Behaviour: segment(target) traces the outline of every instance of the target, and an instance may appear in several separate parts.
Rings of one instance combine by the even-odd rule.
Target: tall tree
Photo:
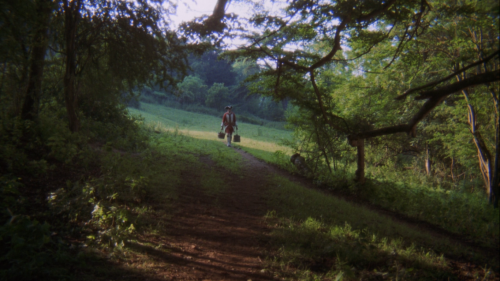
[[[72,132],[77,132],[80,127],[80,122],[77,115],[77,95],[75,85],[75,80],[77,64],[76,59],[77,52],[76,45],[77,28],[81,17],[82,0],[79,0],[68,2],[68,0],[63,0],[64,21],[65,55],[64,93],[66,108],[68,116],[69,127]]]
[[[25,1],[4,1],[0,2],[0,59],[2,66],[0,89],[4,98],[12,100],[9,104],[9,108],[3,108],[11,115],[20,115],[24,118],[35,119],[37,110],[36,105],[39,92],[40,80],[43,68],[43,53],[44,44],[45,30],[50,13],[45,10],[49,7],[43,4],[48,1]]]
[[[38,0],[34,2],[35,7],[35,11],[33,28],[34,32],[33,39],[31,44],[32,48],[30,62],[29,76],[27,89],[23,104],[21,115],[22,119],[29,120],[34,120],[38,114],[39,101],[42,89],[42,84],[45,56],[48,44],[48,34],[50,17],[54,9],[54,3],[50,0]]]
[[[90,83],[96,83],[104,78],[108,79],[107,84],[111,81],[116,88],[110,90],[115,93],[125,91],[149,82],[162,86],[169,84],[175,84],[176,80],[186,74],[186,53],[189,48],[174,32],[168,30],[168,23],[163,20],[163,7],[154,1],[141,1],[132,3],[119,1],[71,1],[63,0],[59,14],[64,26],[63,40],[59,42],[65,56],[64,94],[70,130],[74,132],[78,131],[80,127],[79,115],[79,106],[86,95],[93,95],[90,87],[81,87],[80,82],[84,79],[99,79]]]

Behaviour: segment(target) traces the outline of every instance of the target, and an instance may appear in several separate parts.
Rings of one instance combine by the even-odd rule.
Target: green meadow
[[[142,117],[145,127],[159,133],[162,132],[173,132],[198,139],[218,141],[223,145],[225,140],[218,139],[217,135],[220,130],[221,119],[224,111],[221,111],[221,118],[208,115],[190,112],[168,107],[146,103],[141,103],[141,110],[133,108],[129,108],[130,115]],[[238,121],[238,133],[241,137],[241,143],[233,143],[234,146],[250,152],[255,156],[269,162],[274,161],[276,151],[280,151],[287,155],[294,154],[290,148],[280,144],[282,140],[291,140],[293,132],[289,131],[252,124]],[[236,108],[234,112],[238,115]]]

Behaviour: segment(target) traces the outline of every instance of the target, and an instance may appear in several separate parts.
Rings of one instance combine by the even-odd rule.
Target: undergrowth
[[[128,117],[124,107],[118,107],[108,113],[107,120],[97,121],[91,118],[81,118],[81,132],[73,133],[68,130],[63,108],[47,106],[41,111],[36,122],[19,120],[2,113],[0,117],[0,221],[0,280],[75,280],[71,268],[85,268],[88,258],[84,251],[91,248],[112,251],[123,247],[142,225],[141,216],[147,211],[141,203],[151,197],[159,182],[164,189],[172,182],[158,164],[158,154],[149,149],[148,133],[139,126],[140,120]],[[168,197],[168,190],[162,190],[163,195]],[[89,256],[95,255],[89,251]]]
[[[470,193],[466,191],[454,190],[448,190],[423,186],[412,186],[406,182],[395,182],[387,180],[381,180],[371,179],[363,186],[352,186],[351,191],[370,202],[396,212],[407,215],[410,217],[429,222],[451,232],[459,234],[474,240],[484,246],[498,249],[499,245],[498,237],[500,236],[500,214],[498,209],[494,209],[493,206],[486,204],[484,194],[477,193]]]
[[[351,165],[335,170],[331,174],[325,165],[318,167],[312,180],[320,187],[329,190],[333,190],[352,195],[389,210],[420,220],[428,222],[449,231],[471,239],[484,246],[499,250],[500,222],[500,211],[487,203],[486,196],[482,191],[471,192],[460,184],[455,189],[444,189],[431,178],[424,175],[417,175],[408,171],[394,171],[386,167],[372,168],[367,169],[368,178],[366,183],[361,185],[354,181],[355,166]],[[267,162],[278,166],[292,173],[300,173],[291,163],[289,156],[279,150],[274,153],[245,148],[246,151]]]

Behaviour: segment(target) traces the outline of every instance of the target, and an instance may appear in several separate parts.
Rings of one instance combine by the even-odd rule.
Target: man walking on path
[[[232,134],[234,131],[234,127],[236,130],[238,129],[236,121],[236,116],[232,111],[232,106],[226,106],[225,109],[228,110],[224,114],[222,120],[221,127],[221,131],[225,126],[225,132],[227,135],[227,147],[231,147]]]

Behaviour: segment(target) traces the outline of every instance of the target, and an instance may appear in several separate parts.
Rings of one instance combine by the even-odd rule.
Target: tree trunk
[[[474,144],[475,144],[478,151],[478,158],[480,169],[485,186],[486,192],[490,198],[493,196],[492,192],[492,179],[493,175],[492,170],[492,158],[490,152],[485,144],[481,135],[477,130],[476,117],[475,112],[473,106],[469,102],[468,94],[467,90],[462,90],[463,95],[467,102],[468,110],[468,123],[470,127],[470,131],[473,137]],[[461,80],[461,76],[457,76],[457,80]]]
[[[476,126],[475,113],[472,105],[468,104],[468,113],[469,117],[468,120],[474,143],[478,151],[478,158],[481,172],[485,186],[486,192],[490,197],[490,189],[492,172],[491,161],[491,155],[484,142],[480,133],[477,131]]]
[[[433,175],[432,174],[431,166],[430,151],[427,145],[426,146],[426,155],[425,162],[426,174],[429,176]]]
[[[499,165],[500,149],[500,106],[499,97],[497,93],[493,87],[491,87],[490,83],[486,83],[488,87],[494,103],[495,109],[494,113],[495,115],[495,131],[496,129],[495,140],[496,145],[495,148],[495,155],[493,160],[493,169],[491,174],[492,176],[490,181],[489,190],[489,203],[494,205],[495,208],[498,208],[498,198],[500,194],[500,169]],[[483,60],[482,65],[484,69],[484,72],[488,72],[488,66],[486,63],[482,46],[483,46],[483,32],[480,28],[480,37],[478,42],[476,32],[473,32],[474,37],[476,46],[479,53],[479,57]],[[490,165],[491,167],[491,160]]]
[[[259,109],[262,109],[263,106],[266,99],[266,98],[265,96],[261,96],[259,103]]]
[[[73,1],[68,5],[68,0],[64,0],[65,25],[66,61],[66,66],[64,80],[64,94],[69,123],[69,129],[73,132],[77,132],[81,126],[77,115],[77,97],[75,87],[76,61],[76,41],[77,21],[80,16],[81,0]]]
[[[499,165],[500,157],[500,106],[498,96],[494,89],[490,88],[490,92],[493,98],[495,106],[495,131],[496,129],[495,140],[496,145],[495,148],[495,155],[493,161],[494,161],[493,166],[492,179],[490,183],[490,191],[489,202],[493,204],[495,208],[498,208],[498,198],[500,194],[500,169]]]
[[[48,41],[48,27],[52,10],[52,4],[51,0],[39,0],[35,2],[36,8],[36,19],[35,24],[36,28],[34,32],[32,52],[30,63],[30,69],[28,81],[28,85],[25,99],[24,100],[21,113],[21,118],[25,120],[34,120],[38,117],[39,100],[41,95],[44,63],[45,54],[47,49]]]
[[[5,74],[7,66],[7,62],[5,60],[3,63],[2,78],[0,82],[0,98],[3,91],[3,87],[5,79]]]
[[[494,162],[494,167],[493,178],[491,186],[491,190],[490,194],[494,194],[494,198],[489,197],[490,203],[493,203],[494,207],[497,208],[499,207],[500,184],[500,156],[500,118],[498,100],[496,106],[497,107],[496,122],[496,134],[495,138],[496,142],[496,150]]]
[[[355,173],[356,177],[355,180],[360,183],[364,183],[366,179],[364,170],[365,166],[364,155],[364,139],[358,139],[354,140],[349,140],[349,144],[352,146],[357,147],[357,169]]]
[[[290,98],[287,98],[283,99],[281,103],[282,103],[282,107],[284,111],[286,111],[288,107],[289,99]]]
[[[29,75],[30,68],[29,61],[30,63],[29,57],[29,53],[23,42],[22,55],[22,63],[19,65],[16,64],[15,68],[17,68],[19,73],[21,73],[18,81],[16,84],[16,92],[19,93],[15,95],[11,106],[9,110],[8,116],[15,117],[21,116],[23,105],[23,101],[25,97],[26,92],[26,88]],[[9,69],[13,66],[9,65]],[[6,78],[9,79],[9,77]]]

